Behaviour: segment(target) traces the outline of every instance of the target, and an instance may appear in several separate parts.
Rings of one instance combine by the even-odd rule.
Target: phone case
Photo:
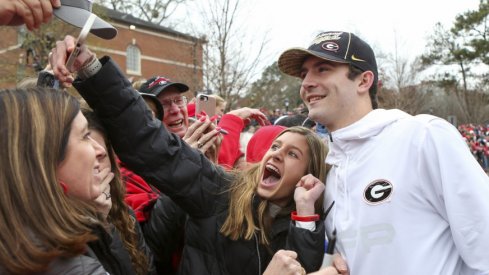
[[[216,112],[216,98],[210,95],[200,94],[198,94],[196,100],[196,114],[200,114],[203,111],[210,117],[214,116]]]

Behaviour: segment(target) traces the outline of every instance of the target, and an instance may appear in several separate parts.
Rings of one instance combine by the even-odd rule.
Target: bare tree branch
[[[261,59],[266,43],[265,38],[257,40],[247,35],[246,25],[239,21],[242,16],[242,4],[241,0],[220,0],[207,3],[198,8],[201,14],[202,20],[202,32],[207,34],[207,43],[204,49],[204,81],[206,88],[210,89],[228,101],[228,108],[232,108],[237,102],[241,94],[243,94],[250,85]]]
[[[131,14],[138,18],[140,18],[149,22],[160,25],[166,20],[174,13],[178,6],[184,3],[189,0],[99,0],[98,2],[103,5],[109,7],[113,9],[127,14]]]

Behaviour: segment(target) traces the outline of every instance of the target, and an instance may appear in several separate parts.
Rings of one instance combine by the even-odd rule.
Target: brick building
[[[188,84],[190,88],[190,93],[202,89],[203,83],[202,61],[203,57],[203,46],[204,40],[135,18],[131,15],[125,14],[112,10],[98,7],[97,14],[112,24],[118,30],[118,34],[113,40],[103,40],[91,34],[87,41],[87,46],[99,56],[109,55],[117,62],[130,79],[137,80],[155,75],[163,75],[174,81],[178,81]],[[0,87],[10,87],[24,77],[35,75],[34,62],[33,58],[29,58],[29,52],[20,46],[26,29],[22,27],[1,27],[0,32],[0,80]],[[71,28],[67,33],[76,37],[80,29]],[[58,34],[60,40],[65,34]],[[59,21],[57,18],[52,21]]]

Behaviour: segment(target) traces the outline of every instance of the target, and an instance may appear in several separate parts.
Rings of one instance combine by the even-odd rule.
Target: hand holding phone
[[[81,46],[84,44],[88,34],[97,16],[96,15],[92,13],[88,18],[79,35],[76,41],[76,45],[74,50],[71,53],[68,58],[66,62],[66,68],[71,72],[73,72],[73,65],[76,58],[79,54],[81,49]]]
[[[216,113],[216,98],[211,95],[199,94],[198,94],[196,98],[196,114],[200,114],[203,110],[209,117],[213,117]]]
[[[59,82],[52,73],[45,70],[42,70],[38,75],[37,84],[35,84],[39,87],[44,87],[56,89],[59,89]]]

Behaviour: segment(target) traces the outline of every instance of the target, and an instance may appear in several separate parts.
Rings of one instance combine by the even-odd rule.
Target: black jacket
[[[294,250],[298,253],[300,262],[308,272],[319,270],[324,252],[324,227],[322,222],[317,223],[315,232],[295,227],[290,221],[289,214],[278,217],[273,223],[270,249],[257,243],[257,239],[232,241],[220,234],[219,230],[227,215],[228,199],[228,189],[231,177],[211,162],[202,154],[185,143],[177,136],[167,131],[161,122],[153,119],[144,101],[132,87],[116,64],[107,57],[101,59],[103,67],[97,74],[84,81],[77,79],[73,84],[89,104],[97,113],[104,123],[117,154],[126,165],[165,194],[171,197],[189,216],[185,231],[185,244],[180,274],[261,274],[269,263],[274,252],[280,249]]]
[[[129,275],[136,274],[133,269],[131,259],[123,243],[117,230],[113,228],[110,234],[98,225],[93,228],[93,234],[97,236],[97,240],[88,243],[86,254],[67,258],[59,257],[50,263],[47,271],[34,274],[38,275],[55,275],[59,274],[82,275]],[[136,228],[139,238],[139,249],[145,252],[150,262],[150,270],[149,274],[155,274],[152,265],[152,257],[149,248],[147,248],[138,225]],[[0,268],[0,274],[5,274],[1,267]]]
[[[35,273],[31,275],[34,275],[94,275],[106,275],[108,274],[101,264],[98,260],[89,256],[84,255],[80,255],[75,257],[65,258],[60,257],[54,260],[49,264],[48,271]],[[8,274],[6,273],[0,268],[0,274]]]
[[[141,225],[147,245],[152,249],[154,261],[158,274],[165,275],[177,274],[177,263],[181,256],[183,246],[184,226],[187,219],[187,214],[166,195],[160,194],[156,202],[152,207],[147,220],[141,224]]]
[[[98,260],[109,274],[114,275],[131,275],[136,274],[133,267],[130,255],[125,247],[118,231],[113,227],[110,234],[100,227],[94,230],[99,239],[89,242],[89,251],[87,255]],[[149,248],[146,244],[138,223],[136,221],[136,229],[138,237],[138,249],[144,252],[149,260],[150,274],[154,273],[152,254]]]

